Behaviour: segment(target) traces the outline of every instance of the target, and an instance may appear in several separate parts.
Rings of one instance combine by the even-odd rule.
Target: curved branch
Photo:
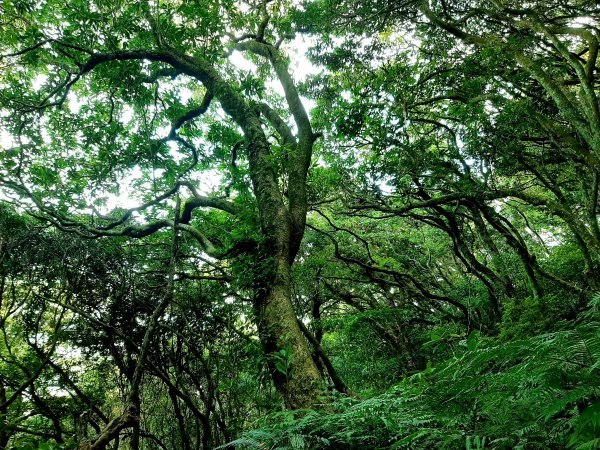
[[[205,113],[208,109],[214,96],[214,95],[209,89],[205,95],[201,104],[201,105],[188,111],[176,120],[173,124],[169,134],[165,140],[174,139],[176,134],[177,130],[187,122],[192,120],[200,116]]]
[[[405,273],[398,272],[394,270],[376,267],[373,265],[367,264],[359,260],[342,255],[339,249],[339,243],[328,233],[309,224],[307,226],[311,229],[328,237],[334,246],[335,252],[335,256],[342,261],[359,266],[368,273],[376,272],[390,276],[395,279],[400,279],[405,278],[426,298],[433,300],[438,300],[443,301],[452,305],[461,311],[464,316],[465,322],[469,323],[470,319],[470,315],[467,307],[461,303],[451,298],[431,293],[412,275]]]
[[[295,146],[297,142],[290,128],[276,111],[268,105],[264,103],[260,103],[258,106],[258,109],[283,139],[285,145]]]

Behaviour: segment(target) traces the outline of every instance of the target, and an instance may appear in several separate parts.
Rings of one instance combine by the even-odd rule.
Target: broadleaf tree
[[[598,272],[599,268],[598,67],[599,12],[595,1],[432,0],[380,1],[329,0],[232,2],[167,0],[137,2],[3,2],[2,7],[0,98],[3,143],[0,158],[1,199],[14,205],[0,209],[0,331],[0,444],[19,447],[144,448],[438,448],[594,448],[598,443]]]
[[[286,47],[293,35],[286,13],[289,6],[286,2],[120,2],[5,2],[1,7],[6,23],[2,32],[2,118],[13,145],[3,153],[2,184],[6,192],[34,214],[59,228],[90,239],[113,235],[140,239],[155,233],[175,231],[195,238],[200,253],[238,271],[237,277],[247,277],[255,319],[275,384],[290,408],[309,407],[317,402],[324,386],[299,326],[291,301],[291,268],[303,237],[307,210],[307,176],[317,135],[313,129],[292,73]],[[107,209],[106,203],[127,189],[140,204],[130,209]],[[286,348],[291,354],[288,371],[284,375],[270,356]],[[231,226],[228,239],[214,235],[214,226]],[[245,58],[245,67],[232,63],[232,57]],[[242,255],[253,263],[247,265],[234,263]],[[264,80],[278,85],[282,94],[276,93]],[[130,176],[129,186],[122,183],[123,176]]]

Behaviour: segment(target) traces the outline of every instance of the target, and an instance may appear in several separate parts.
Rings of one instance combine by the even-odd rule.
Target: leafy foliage
[[[259,430],[245,433],[244,437],[231,443],[236,448],[326,449],[339,448],[423,448],[450,449],[567,448],[574,449],[595,448],[600,421],[598,410],[598,371],[600,367],[600,328],[596,322],[572,330],[555,332],[499,345],[488,339],[475,343],[476,337],[463,340],[464,350],[462,354],[410,377],[384,394],[364,400],[340,399],[329,407],[329,411],[313,412],[281,413],[270,416]]]
[[[600,334],[600,94],[599,67],[600,17],[596,1],[436,0],[261,0],[235,1],[7,0],[0,6],[0,448],[103,450],[107,448],[182,450],[219,448],[352,449],[583,449],[600,447]]]

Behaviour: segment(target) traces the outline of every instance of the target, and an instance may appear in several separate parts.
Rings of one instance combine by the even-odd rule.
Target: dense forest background
[[[304,0],[139,0],[4,0],[0,12],[0,449],[428,449],[600,449],[600,135],[599,70],[600,8],[595,0]]]

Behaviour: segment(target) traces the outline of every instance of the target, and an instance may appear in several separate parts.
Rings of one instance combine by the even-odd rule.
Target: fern
[[[333,404],[328,412],[281,413],[267,418],[260,429],[245,433],[244,439],[233,442],[240,448],[323,449],[395,449],[408,448],[431,449],[502,449],[515,448],[532,449],[561,448],[575,449],[598,448],[600,429],[600,405],[598,398],[600,355],[600,328],[596,322],[570,330],[544,334],[529,339],[497,345],[487,345],[482,341],[468,347],[462,354],[406,379],[382,395],[361,401],[342,399]]]

